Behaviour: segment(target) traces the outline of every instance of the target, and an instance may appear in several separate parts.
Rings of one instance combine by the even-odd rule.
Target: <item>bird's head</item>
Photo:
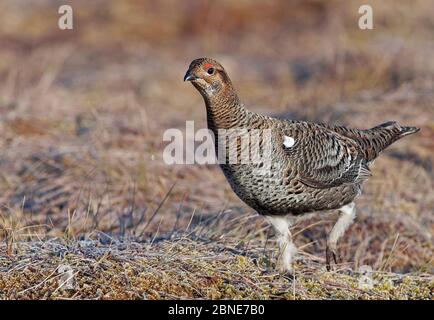
[[[210,100],[214,98],[220,97],[233,91],[232,84],[226,72],[220,63],[210,58],[200,58],[192,61],[184,77],[184,81],[190,81],[206,100]]]

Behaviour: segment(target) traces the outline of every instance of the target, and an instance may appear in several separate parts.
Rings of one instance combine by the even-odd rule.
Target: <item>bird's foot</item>
[[[331,269],[331,264],[330,266],[331,259],[332,257],[335,264],[339,264],[341,261],[340,257],[336,249],[331,249],[327,244],[326,249],[326,265],[327,271],[330,271]]]
[[[293,272],[293,271],[291,267],[287,267],[279,265],[277,269],[280,274],[292,274]]]
[[[294,275],[292,267],[287,265],[279,264],[277,268],[278,273],[282,276],[289,279],[289,280],[293,280],[294,279]]]
[[[286,279],[290,281],[294,281],[295,277],[293,272],[286,272],[285,274],[281,274],[281,276],[282,276]]]

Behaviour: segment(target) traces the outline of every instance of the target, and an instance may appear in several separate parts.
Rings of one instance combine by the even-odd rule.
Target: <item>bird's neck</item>
[[[247,111],[242,105],[235,91],[231,88],[228,88],[224,91],[211,96],[204,96],[207,113],[207,118],[208,128],[217,134],[218,129],[229,129],[242,127]]]

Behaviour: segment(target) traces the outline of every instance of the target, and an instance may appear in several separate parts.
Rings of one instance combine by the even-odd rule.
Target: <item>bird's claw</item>
[[[279,266],[277,269],[279,275],[290,280],[293,280],[294,278],[294,274],[292,268],[290,268]]]
[[[340,262],[340,258],[336,250],[328,248],[330,247],[328,246],[326,246],[326,267],[327,271],[329,271],[331,270],[331,266],[330,262],[332,257],[335,264],[339,264]]]
[[[283,274],[280,274],[285,278],[290,281],[294,281],[295,277],[293,273],[294,272],[287,272]]]

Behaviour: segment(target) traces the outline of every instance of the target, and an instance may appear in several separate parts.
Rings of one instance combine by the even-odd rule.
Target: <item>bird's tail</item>
[[[420,128],[416,127],[407,126],[401,127],[400,125],[400,137],[398,138],[406,137],[404,136],[410,135],[416,133],[420,131]]]
[[[356,141],[364,154],[364,157],[368,163],[375,159],[383,150],[396,141],[408,135],[418,132],[420,129],[416,127],[400,126],[396,121],[391,121],[379,125],[370,129],[364,130],[347,128],[343,126],[334,126],[326,125],[326,127],[342,135],[350,138]]]
[[[400,126],[396,121],[391,121],[379,125],[366,131],[368,139],[364,140],[366,144],[365,149],[367,153],[367,158],[371,158],[368,160],[372,160],[377,157],[379,153],[396,141],[404,137],[418,132],[421,128],[406,126]]]
[[[395,121],[390,121],[385,123],[384,123],[377,126],[371,129],[368,130],[372,132],[373,133],[382,133],[388,135],[393,139],[392,143],[397,140],[405,136],[416,133],[416,132],[420,131],[420,128],[407,126],[401,126]]]

